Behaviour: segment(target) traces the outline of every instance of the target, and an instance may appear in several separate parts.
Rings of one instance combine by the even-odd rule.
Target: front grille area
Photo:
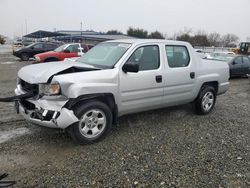
[[[35,110],[35,108],[36,108],[34,104],[29,102],[29,101],[24,100],[20,100],[20,104],[26,109],[29,110]]]
[[[20,79],[19,83],[21,86],[22,90],[26,91],[27,92],[33,92],[34,95],[37,95],[39,92],[39,88],[38,84],[31,84],[27,82],[23,81],[25,80]]]

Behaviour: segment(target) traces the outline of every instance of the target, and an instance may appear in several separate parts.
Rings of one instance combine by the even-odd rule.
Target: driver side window
[[[73,45],[71,45],[66,48],[68,50],[71,52],[75,52],[78,53],[79,45],[77,44]]]
[[[139,67],[139,71],[147,70],[151,70],[158,69],[160,64],[159,52],[159,48],[157,45],[153,45],[151,46],[146,46],[140,47],[134,51],[134,52],[130,57],[128,60],[128,62],[133,62],[138,63]]]
[[[42,49],[43,48],[43,44],[37,44],[32,47],[35,49]]]
[[[237,64],[241,64],[242,62],[241,57],[236,57],[234,62]]]

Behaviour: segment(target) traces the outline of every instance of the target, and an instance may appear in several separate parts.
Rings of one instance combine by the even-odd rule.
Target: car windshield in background
[[[210,55],[209,59],[222,61],[229,62],[235,57],[235,55],[227,54],[219,54],[215,53],[213,54],[214,53],[210,54]]]
[[[217,55],[219,56],[215,56],[214,59],[217,60],[229,62],[236,56],[232,55]]]
[[[64,50],[64,48],[68,45],[67,44],[63,45],[53,50],[56,52],[60,52]]]
[[[38,43],[33,43],[27,46],[26,47],[28,48],[33,46],[37,44]]]
[[[127,43],[108,42],[106,43],[102,43],[94,47],[83,56],[76,61],[81,62],[87,64],[92,65],[99,68],[112,68],[119,60],[123,55],[129,48],[132,45]]]

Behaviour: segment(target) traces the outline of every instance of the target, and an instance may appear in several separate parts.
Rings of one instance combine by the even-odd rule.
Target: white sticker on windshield
[[[123,44],[119,44],[118,47],[127,48],[128,48],[132,45],[130,44],[129,44],[121,43]]]

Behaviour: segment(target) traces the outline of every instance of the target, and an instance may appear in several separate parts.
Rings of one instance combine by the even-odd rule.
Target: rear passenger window
[[[165,47],[166,51],[167,58],[169,67],[173,68],[180,67],[184,67],[188,66],[190,61],[190,57],[187,48],[184,46],[171,46],[169,45]]]
[[[146,46],[140,47],[134,51],[134,52],[130,57],[128,60],[128,61],[133,62],[137,62],[139,65],[139,71],[148,70],[158,69],[160,64],[159,53],[159,47],[155,45],[151,45],[153,46]]]

